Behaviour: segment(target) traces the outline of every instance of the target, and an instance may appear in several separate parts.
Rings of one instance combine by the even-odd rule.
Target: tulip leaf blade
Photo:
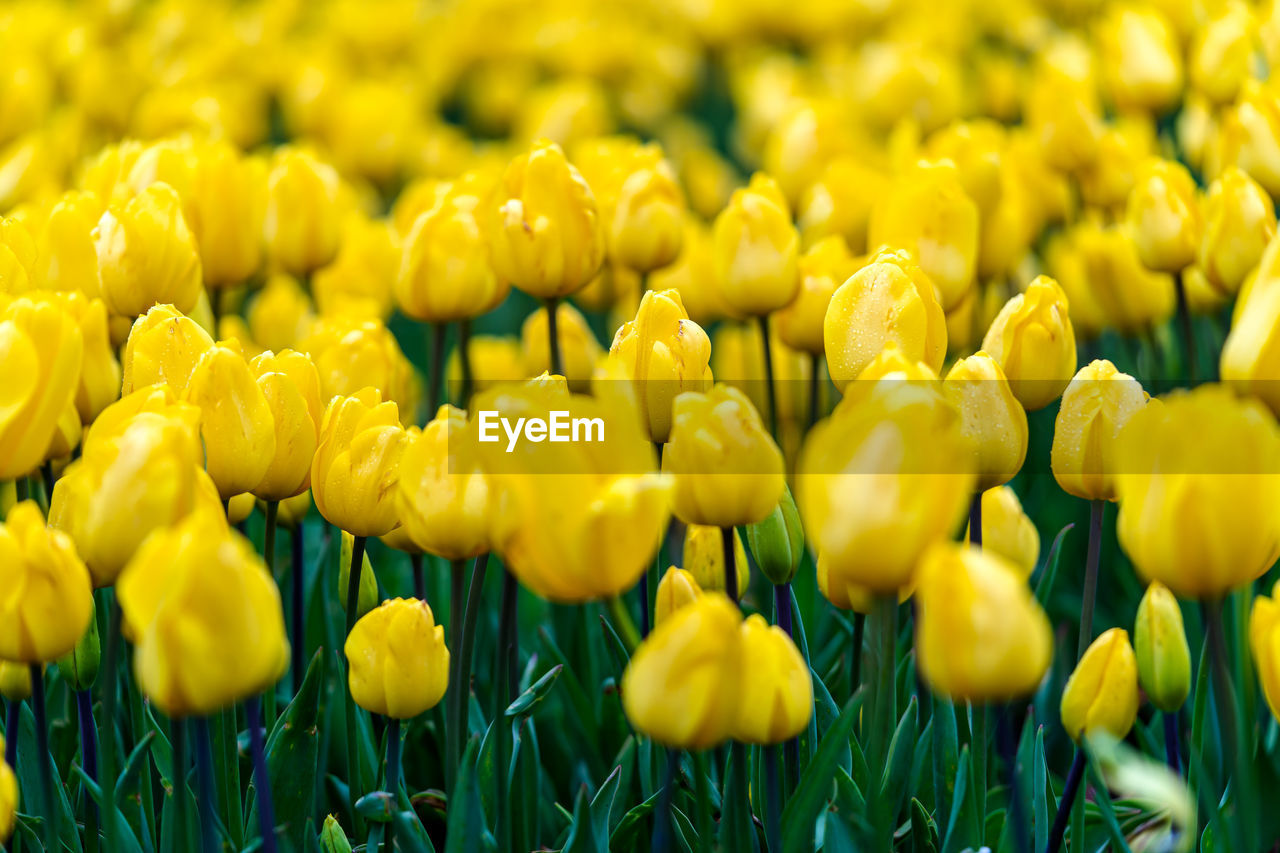
[[[607,841],[603,847],[596,832],[590,806],[587,799],[587,786],[580,785],[576,796],[569,833],[561,853],[604,853],[608,850]]]
[[[418,817],[412,811],[396,811],[392,818],[395,828],[395,847],[405,853],[436,853],[435,848]]]
[[[528,716],[532,713],[534,708],[545,698],[555,684],[564,669],[564,664],[557,664],[517,697],[505,710],[505,716],[510,717]]]
[[[971,767],[969,747],[966,745],[961,748],[953,798],[946,831],[942,846],[942,853],[955,853],[976,843],[978,833],[977,826],[978,816],[974,798],[971,791],[970,776]]]
[[[473,736],[467,744],[453,795],[449,803],[447,818],[447,837],[445,853],[470,853],[495,849],[493,838],[488,831],[486,818],[481,800],[476,770],[480,749],[480,739]]]
[[[396,809],[395,797],[387,791],[373,791],[359,798],[355,804],[356,812],[363,818],[371,822],[384,824],[392,822]]]
[[[624,850],[636,848],[636,837],[645,820],[655,809],[657,801],[661,795],[661,791],[657,791],[641,802],[627,811],[614,829],[610,837],[610,849],[619,849]]]
[[[920,801],[913,797],[910,804],[911,816],[911,848],[914,853],[937,853],[938,846],[937,827]]]
[[[909,780],[916,742],[917,726],[918,700],[913,695],[897,726],[889,746],[886,762],[879,782],[880,798],[886,805],[888,813],[882,816],[887,820],[896,823],[896,816],[900,810]]]
[[[932,719],[931,724],[933,777],[935,810],[938,815],[949,814],[958,779],[959,741],[954,706],[947,698],[935,695],[932,699]]]
[[[782,844],[784,853],[799,853],[814,849],[817,820],[830,795],[832,781],[839,768],[838,764],[840,756],[848,752],[851,732],[863,703],[863,693],[859,692],[848,700],[836,721],[830,726],[818,745],[816,752],[783,810],[782,819]]]
[[[1035,849],[1042,850],[1047,846],[1049,827],[1049,801],[1051,793],[1048,789],[1048,770],[1044,747],[1044,726],[1039,725],[1036,732],[1033,759],[1033,784],[1032,805],[1035,839]]]
[[[1034,596],[1043,607],[1052,591],[1060,563],[1061,547],[1066,534],[1074,528],[1074,522],[1065,525],[1054,538],[1034,590]]]
[[[306,820],[314,814],[315,782],[319,775],[319,723],[321,712],[321,693],[324,684],[326,665],[324,649],[318,649],[312,657],[298,692],[275,724],[266,742],[266,760],[276,822],[295,848],[301,848],[304,842]],[[246,826],[256,826],[257,799],[255,795]]]
[[[35,719],[30,702],[24,702],[21,706],[17,738],[19,745],[17,760],[17,767],[13,768],[19,781],[19,791],[25,792],[32,802],[39,802],[32,793],[41,791],[37,748]],[[75,815],[67,795],[67,789],[58,777],[57,765],[50,752],[41,757],[52,764],[55,783],[53,787],[59,813],[58,827],[60,845],[78,852],[81,848],[75,821]]]

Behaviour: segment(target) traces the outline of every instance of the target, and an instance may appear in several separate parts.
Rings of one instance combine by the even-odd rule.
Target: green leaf
[[[395,826],[395,847],[402,853],[436,853],[434,846],[421,822],[413,812],[403,811],[397,811],[393,817],[393,822]]]
[[[476,771],[479,749],[479,739],[473,737],[468,742],[459,771],[454,794],[449,803],[445,853],[470,853],[494,850],[496,846],[492,837],[488,831],[486,818],[482,805]]]
[[[725,850],[746,852],[756,849],[757,843],[753,826],[749,787],[746,748],[742,743],[732,742],[730,747],[727,765],[724,804],[720,828],[720,845]]]
[[[838,758],[848,751],[851,731],[861,709],[864,693],[859,692],[847,702],[839,717],[827,731],[820,742],[813,758],[784,808],[782,818],[782,844],[784,853],[801,853],[814,850],[816,825],[819,815],[830,797],[832,780],[838,769]]]
[[[29,809],[39,805],[41,795],[39,763],[40,758],[37,750],[35,720],[30,703],[24,702],[21,707],[18,733],[18,752],[16,772],[24,803]],[[50,771],[54,774],[53,783],[55,802],[54,806],[58,811],[58,836],[61,845],[75,851],[80,851],[81,847],[73,810],[67,795],[66,786],[61,783],[56,764],[48,752],[42,758],[51,763]],[[43,839],[43,826],[39,832]]]
[[[660,790],[626,812],[610,836],[610,850],[628,850],[636,848],[639,840],[637,834],[656,807],[657,800],[662,795]]]
[[[1074,523],[1068,523],[1056,535],[1046,557],[1046,561],[1037,581],[1034,594],[1037,601],[1043,606],[1051,593],[1058,570],[1061,553],[1061,548],[1065,535],[1074,527]]]
[[[1048,788],[1048,769],[1044,749],[1044,726],[1038,726],[1036,734],[1034,751],[1032,760],[1033,776],[1032,808],[1034,824],[1035,850],[1043,850],[1047,847],[1050,824],[1049,811],[1049,802],[1051,794]]]
[[[912,853],[937,853],[938,844],[936,826],[921,802],[913,797],[910,804],[911,817],[910,832]]]
[[[562,849],[562,853],[607,853],[608,849],[607,843],[601,846],[594,830],[591,812],[587,797],[587,789],[584,785],[579,787],[575,802],[568,839]]]
[[[897,726],[890,744],[887,759],[879,785],[881,798],[889,811],[884,817],[892,824],[896,824],[896,819],[905,795],[916,745],[918,706],[916,697],[912,696]]]
[[[939,815],[949,815],[957,781],[959,742],[954,706],[949,700],[940,696],[932,696],[933,713],[932,722],[932,754],[935,812]]]
[[[546,696],[556,682],[564,668],[564,664],[559,664],[553,667],[512,702],[505,711],[506,717],[531,715],[533,710]]]
[[[971,767],[969,746],[965,745],[961,748],[951,809],[942,848],[942,853],[952,853],[973,845],[977,842],[979,816],[971,790]]]
[[[391,793],[384,791],[375,791],[360,797],[355,804],[355,808],[358,815],[367,820],[376,823],[390,823],[393,819],[396,809],[395,797]]]

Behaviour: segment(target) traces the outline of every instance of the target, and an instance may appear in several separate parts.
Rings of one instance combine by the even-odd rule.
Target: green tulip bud
[[[320,848],[325,853],[352,853],[352,848],[344,831],[335,817],[331,814],[326,817],[320,836]]]
[[[376,577],[367,551],[364,551],[357,604],[357,619],[365,615],[379,604],[379,596]],[[350,573],[350,567],[354,544],[354,539],[352,535],[344,531],[342,535],[338,588],[338,598],[345,612]]]
[[[1152,582],[1140,602],[1135,623],[1135,652],[1137,659],[1139,682],[1154,706],[1165,712],[1172,712],[1181,707],[1190,692],[1191,680],[1191,660],[1181,612],[1177,600],[1169,589],[1159,582]]]
[[[72,650],[65,655],[57,659],[56,663],[62,676],[75,691],[89,690],[93,685],[99,670],[101,655],[101,647],[95,609],[91,610],[92,614],[85,632]]]
[[[764,520],[747,526],[746,530],[749,547],[763,573],[776,585],[790,582],[795,575],[801,561],[804,549],[804,533],[797,507],[789,489],[784,486],[780,501]]]

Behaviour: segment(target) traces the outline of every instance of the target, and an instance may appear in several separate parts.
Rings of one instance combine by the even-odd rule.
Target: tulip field
[[[634,853],[1098,853],[1258,853],[1280,845],[1280,270],[1279,0],[0,0],[0,843],[8,853]]]

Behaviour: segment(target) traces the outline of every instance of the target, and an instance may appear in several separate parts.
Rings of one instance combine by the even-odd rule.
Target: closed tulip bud
[[[640,161],[635,169],[623,180],[616,199],[609,228],[609,243],[613,258],[629,269],[645,273],[667,266],[679,255],[683,241],[684,199],[674,172],[658,147],[653,145],[640,148]]]
[[[215,348],[213,339],[199,324],[169,305],[156,305],[133,323],[123,354],[123,382],[122,393],[126,395],[152,384],[165,383],[178,394],[184,393],[192,372],[205,353]]]
[[[746,188],[735,190],[727,206],[716,218],[713,227],[713,254],[716,278],[721,295],[732,311],[742,315],[764,315],[786,306],[794,299],[799,289],[798,259],[799,253],[799,236],[791,220],[788,205],[775,180],[762,173],[756,173]]]
[[[731,312],[720,291],[716,279],[711,230],[706,224],[692,216],[686,216],[682,250],[673,263],[666,267],[653,271],[648,278],[649,289],[654,291],[677,290],[690,319],[704,326],[715,320],[729,316]]]
[[[980,351],[971,357],[957,361],[946,375],[944,390],[962,416],[964,430],[974,448],[979,490],[986,491],[1009,481],[1021,468],[1026,455],[1028,440],[1028,428],[1025,410],[1013,394],[1007,379],[998,362],[985,352]]]
[[[844,239],[850,251],[858,253],[868,249],[867,231],[871,210],[888,185],[889,179],[882,173],[868,166],[861,157],[847,156],[834,159],[828,163],[820,176],[802,195],[798,208],[797,220],[806,244],[812,246],[828,235],[839,235]]]
[[[201,435],[205,449],[206,467],[223,500],[254,489],[262,480],[276,455],[276,430],[271,406],[242,355],[226,346],[219,345],[207,351],[193,369],[183,398],[201,409]]]
[[[932,690],[949,698],[976,703],[1005,701],[1030,695],[1041,683],[1052,659],[1053,639],[1047,616],[1036,601],[1020,570],[992,552],[951,544],[938,544],[927,552],[920,567],[915,595],[917,604],[916,645],[921,676]]]
[[[1198,261],[1210,284],[1225,295],[1237,293],[1248,274],[1256,268],[1268,244],[1276,233],[1276,215],[1272,199],[1253,178],[1237,167],[1231,166],[1219,175],[1210,186],[1204,204],[1204,233],[1198,249]]]
[[[1131,417],[1146,405],[1148,396],[1135,378],[1118,371],[1109,360],[1095,360],[1078,372],[1066,389],[1056,418],[1051,453],[1051,467],[1056,480],[1064,491],[1087,500],[1116,500],[1116,478],[1122,466],[1117,447],[1118,436]]]
[[[1006,484],[983,492],[981,499],[982,521],[982,548],[1003,557],[1013,566],[1017,568],[1024,579],[1029,579],[1035,569],[1039,555],[1040,539],[1035,524],[1024,511],[1015,491]],[[968,544],[971,534],[971,528],[967,527],[963,541]]]
[[[90,616],[87,627],[73,648],[56,661],[61,676],[73,690],[81,691],[90,690],[95,681],[99,670],[101,658],[101,646],[95,611],[91,604]]]
[[[385,220],[369,218],[360,212],[345,215],[339,250],[333,261],[315,272],[311,278],[311,290],[317,309],[322,316],[342,316],[351,319],[369,319],[384,321],[391,315],[394,303],[393,290],[402,259],[402,252],[392,227]]]
[[[235,525],[240,525],[252,514],[256,501],[251,493],[245,492],[233,496],[226,501],[226,515],[228,523]]]
[[[160,383],[146,386],[127,395],[106,408],[84,434],[83,455],[94,455],[100,447],[119,437],[131,423],[136,416],[145,413],[159,414],[171,419],[179,426],[184,426],[198,443],[200,411],[197,407],[181,400],[168,384]],[[204,458],[200,455],[194,458],[199,462]]]
[[[832,235],[817,242],[799,258],[800,288],[796,299],[774,314],[774,327],[778,336],[789,348],[816,355],[824,354],[824,322],[833,294],[858,269],[858,261],[850,254],[842,236]]]
[[[1138,674],[1137,661],[1126,630],[1112,627],[1092,642],[1070,676],[1063,690],[1060,712],[1064,729],[1077,742],[1094,732],[1103,731],[1118,739],[1123,739],[1132,727],[1138,710]]]
[[[1277,601],[1277,590],[1273,588],[1271,598],[1261,594],[1254,600],[1249,623],[1249,641],[1255,669],[1262,687],[1264,696],[1274,716],[1280,719],[1280,605]],[[0,662],[0,673],[4,665]]]
[[[1189,392],[1172,393],[1159,405],[1149,404],[1131,417],[1119,437],[1120,470],[1115,482],[1120,505],[1117,530],[1120,543],[1143,579],[1161,581],[1181,598],[1208,599],[1220,597],[1265,573],[1280,553],[1280,515],[1242,508],[1280,505],[1280,433],[1272,414],[1255,400],[1239,399],[1226,387],[1206,385]],[[1188,507],[1195,507],[1195,523],[1189,523]]]
[[[726,588],[723,542],[721,528],[707,525],[687,524],[682,552],[685,570],[691,574],[702,590],[724,592]],[[746,593],[750,578],[750,568],[741,537],[735,528],[734,535],[734,563],[739,599]]]
[[[784,486],[781,499],[768,516],[761,521],[748,525],[746,529],[747,540],[757,565],[774,585],[788,583],[794,578],[804,554],[804,532],[798,509],[789,489]]]
[[[376,387],[386,400],[394,402],[405,422],[414,420],[420,391],[418,378],[392,332],[382,322],[375,320],[353,320],[342,317],[328,317],[317,323],[297,348],[311,356],[319,374],[322,400],[330,400],[336,396],[351,396],[364,387]]]
[[[466,412],[449,405],[440,407],[434,419],[421,431],[410,427],[403,456],[395,498],[397,510],[404,530],[412,542],[425,551],[453,561],[474,557],[489,550],[488,521],[492,509],[489,483],[481,468],[469,435]]]
[[[203,455],[194,421],[178,414],[143,411],[116,427],[106,429],[101,422],[90,432],[82,457],[69,465],[55,486],[51,502],[49,524],[69,534],[90,571],[95,587],[111,586],[137,548],[157,529],[165,528],[200,508],[221,515],[218,491],[202,468]]]
[[[19,795],[15,771],[0,759],[0,843],[7,842],[11,836],[16,824],[16,816],[19,803]],[[0,735],[0,753],[5,749],[4,737]],[[13,737],[17,733],[10,733]]]
[[[734,725],[733,738],[742,742],[762,745],[775,744],[796,736],[807,727],[813,712],[814,702],[810,670],[791,638],[779,627],[769,625],[760,614],[752,614],[740,625],[741,655],[739,714]]]
[[[244,281],[257,271],[261,263],[262,233],[266,202],[266,165],[260,158],[242,155],[228,142],[220,141],[196,146],[190,184],[182,193],[187,220],[195,234],[206,286],[213,288],[230,286]]]
[[[1139,683],[1154,706],[1167,713],[1175,712],[1182,706],[1190,692],[1191,682],[1191,661],[1181,610],[1175,597],[1162,583],[1154,582],[1149,585],[1139,605],[1134,631],[1134,642]]]
[[[36,301],[23,297],[8,301],[0,294],[0,371],[4,376],[3,404],[0,408],[0,479],[14,479],[26,475],[42,463],[58,428],[59,421],[73,401],[82,371],[83,337],[75,320],[59,305],[46,301]]]
[[[48,528],[36,502],[26,501],[12,508],[0,530],[0,585],[9,593],[0,603],[0,658],[28,664],[52,661],[73,649],[87,628],[93,614],[92,590],[88,571],[76,552],[72,541],[63,531]]]
[[[999,363],[1009,381],[1014,394],[1028,412],[1045,407],[1062,393],[1076,370],[1076,349],[1074,332],[1068,310],[1067,298],[1055,280],[1042,275],[1033,280],[1025,292],[1015,295],[1005,304],[985,335],[981,348]]]
[[[624,710],[632,725],[640,732],[669,748],[700,750],[719,745],[734,735],[740,711],[740,687],[743,658],[740,610],[721,593],[708,592],[666,617],[637,649],[623,675],[621,690]]]
[[[332,261],[339,247],[342,220],[341,181],[333,167],[298,149],[282,148],[275,153],[267,180],[267,198],[263,226],[263,232],[269,258],[286,271],[295,276],[307,275]]]
[[[277,523],[284,528],[292,530],[297,528],[308,514],[311,507],[311,491],[307,490],[296,496],[279,501]]]
[[[674,509],[677,516],[687,523],[728,527],[761,521],[775,508],[785,487],[783,457],[754,407],[743,393],[729,386],[717,384],[706,393],[687,392],[675,397],[672,428],[662,461],[662,470],[675,478]]]
[[[470,356],[473,387],[477,392],[486,390],[498,384],[522,382],[530,377],[525,371],[521,343],[517,338],[492,335],[474,335],[469,338],[467,350]],[[449,355],[445,368],[449,383],[461,383],[462,373],[458,347],[454,348]]]
[[[135,645],[134,668],[140,689],[170,718],[206,715],[269,689],[288,667],[289,650],[280,596],[270,573],[247,539],[230,529],[221,513],[200,511],[149,538],[132,558],[119,579],[118,592],[125,636]]]
[[[948,160],[935,164],[922,163],[890,187],[872,210],[868,234],[868,246],[890,246],[908,251],[937,288],[939,300],[943,309],[949,309],[960,301],[973,283],[979,245],[979,208],[965,191],[956,168]]]
[[[875,596],[868,587],[850,581],[838,569],[833,572],[829,560],[819,553],[816,562],[816,578],[820,593],[834,606],[840,609],[853,611],[866,615],[872,612],[875,602]],[[898,593],[899,604],[906,602],[914,592],[914,585],[901,588]]]
[[[1097,36],[1101,55],[1099,64],[1106,92],[1119,109],[1163,112],[1178,103],[1183,86],[1182,52],[1176,33],[1165,17],[1152,6],[1125,3],[1112,5],[1098,23]]]
[[[891,343],[896,345],[909,360],[925,362],[935,373],[941,368],[947,349],[946,320],[932,281],[910,255],[899,251],[882,251],[838,288],[832,296],[823,323],[824,345],[832,380],[841,390]]]
[[[562,368],[572,391],[580,392],[588,390],[596,366],[605,353],[583,315],[570,303],[561,303],[556,306],[557,336],[561,352]],[[525,375],[535,376],[550,370],[549,334],[547,327],[547,311],[540,309],[530,314],[523,323],[521,329],[521,340],[523,371]]]
[[[379,605],[379,594],[376,576],[367,551],[363,555],[357,602],[357,618],[363,617]],[[345,612],[346,606],[346,597],[350,584],[350,569],[354,547],[354,536],[343,530],[341,540],[338,582],[337,586],[338,598]]]
[[[496,308],[508,294],[509,287],[505,280],[500,280],[490,264],[482,231],[474,209],[445,201],[417,217],[405,239],[398,274],[394,282],[395,301],[402,312],[419,321],[437,323],[454,322],[478,316]]]
[[[1075,295],[1070,296],[1072,320],[1081,312],[1097,313],[1097,318],[1089,318],[1094,325],[1104,324],[1127,333],[1140,333],[1163,324],[1173,315],[1176,302],[1176,286],[1172,275],[1145,267],[1139,256],[1137,246],[1127,228],[1120,224],[1104,226],[1097,222],[1085,220],[1069,233],[1079,267],[1081,298],[1079,305]]]
[[[195,240],[184,218],[178,194],[168,184],[156,183],[147,187],[126,202],[113,202],[99,220],[95,233],[100,289],[108,308],[115,314],[136,317],[145,313],[155,304],[172,304],[185,313],[195,306],[201,290],[201,264]]]
[[[671,430],[672,406],[676,396],[687,391],[704,391],[711,385],[712,377],[710,368],[711,342],[702,328],[688,318],[678,291],[669,290],[661,292],[647,291],[642,299],[634,320],[629,321],[618,329],[610,349],[611,355],[620,361],[635,381],[635,392],[645,415],[651,440],[665,443]]]
[[[248,365],[267,403],[275,435],[275,451],[264,475],[252,490],[254,495],[265,500],[282,501],[305,492],[309,488],[311,464],[318,443],[323,411],[318,373],[309,356],[286,349],[278,354],[266,352],[257,356]]]
[[[32,271],[37,261],[37,248],[26,225],[15,218],[0,217],[0,293],[24,293],[32,288]]]
[[[414,717],[437,705],[448,688],[450,652],[445,643],[443,626],[436,624],[430,607],[421,599],[390,599],[360,618],[346,639],[344,650],[349,666],[348,684],[354,702],[368,711],[401,720]]]
[[[654,626],[662,623],[673,613],[693,601],[702,594],[702,590],[694,576],[689,572],[671,565],[661,578],[656,591],[654,609]]]
[[[320,836],[320,846],[323,853],[351,853],[352,849],[350,842],[335,816],[331,814],[326,817]]]
[[[1142,166],[1126,207],[1126,222],[1142,263],[1150,269],[1168,272],[1177,272],[1194,262],[1203,230],[1203,220],[1194,180],[1184,166],[1176,162],[1152,158]]]
[[[79,291],[90,297],[100,297],[96,249],[93,231],[105,207],[103,200],[93,191],[68,191],[50,208],[41,226],[32,230],[36,238],[35,251],[33,272],[36,280],[43,288],[64,292]],[[13,252],[16,247],[11,244],[0,248],[0,256]],[[6,277],[0,272],[0,282]],[[0,245],[8,243],[0,239]]]
[[[395,503],[400,461],[407,439],[395,402],[383,402],[381,395],[375,388],[365,388],[348,397],[336,397],[329,404],[322,421],[320,439],[312,465],[311,486],[316,507],[329,523],[358,536],[382,536],[399,524]]]
[[[79,382],[75,395],[75,407],[83,423],[90,423],[107,406],[119,397],[122,377],[120,364],[110,340],[106,305],[99,299],[92,299],[79,293],[60,294],[59,300],[79,326],[83,343],[83,356]]]
[[[1231,164],[1238,166],[1261,184],[1274,199],[1280,194],[1280,102],[1277,98],[1274,80],[1267,83],[1251,80],[1246,80],[1234,105],[1224,111],[1219,132],[1210,158],[1225,166]]]
[[[1255,52],[1256,28],[1250,8],[1242,4],[1234,4],[1225,7],[1206,22],[1196,27],[1189,52],[1190,80],[1192,86],[1215,104],[1227,104],[1235,98],[1243,83],[1251,77]]]
[[[1280,411],[1280,384],[1276,380],[1280,375],[1280,351],[1276,348],[1277,326],[1274,319],[1280,307],[1280,241],[1272,239],[1256,271],[1246,282],[1237,299],[1231,326],[1220,357],[1221,377],[1243,393],[1249,393],[1259,398],[1274,412]]]
[[[269,350],[277,352],[296,347],[309,335],[315,320],[313,306],[305,291],[296,279],[286,274],[277,274],[269,277],[266,284],[249,306],[247,319],[251,335],[255,343]]]
[[[0,660],[0,695],[11,702],[19,702],[27,700],[32,694],[32,684],[29,665],[8,661]]]
[[[527,153],[516,157],[508,166],[499,185],[486,225],[491,262],[498,277],[532,296],[543,299],[564,297],[584,287],[595,275],[603,260],[605,241],[595,197],[580,173],[567,161],[559,145],[542,140]]]

